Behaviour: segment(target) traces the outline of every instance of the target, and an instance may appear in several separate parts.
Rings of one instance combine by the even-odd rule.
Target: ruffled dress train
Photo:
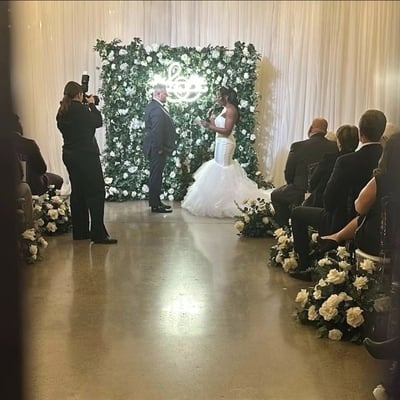
[[[263,198],[270,203],[270,194],[272,190],[259,189],[256,183],[247,177],[245,170],[241,167],[237,160],[233,160],[232,156],[235,149],[235,140],[232,134],[228,137],[217,136],[215,146],[214,159],[205,162],[193,175],[194,181],[189,187],[186,195],[181,204],[182,208],[187,210],[194,215],[218,218],[232,218],[242,215],[235,202],[240,205],[246,200],[251,199]]]

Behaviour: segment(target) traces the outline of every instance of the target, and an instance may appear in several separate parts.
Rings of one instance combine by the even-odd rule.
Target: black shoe
[[[400,357],[400,338],[398,337],[392,338],[381,342],[377,342],[367,337],[363,342],[366,348],[370,355],[377,359],[383,360],[387,360],[398,361]]]
[[[317,238],[318,248],[319,246],[319,251],[324,254],[325,253],[329,251],[337,249],[337,248],[339,244],[335,240],[329,239],[322,239],[322,238],[318,236]]]
[[[311,282],[313,281],[312,276],[313,269],[308,269],[306,270],[293,271],[289,272],[289,275],[293,278],[304,281]]]
[[[171,213],[172,211],[172,209],[171,208],[167,208],[162,205],[155,207],[151,207],[151,211],[155,213]]]
[[[172,207],[169,205],[162,203],[161,206],[167,209],[171,209]]]
[[[119,241],[118,240],[113,238],[107,237],[106,238],[100,239],[92,239],[92,243],[97,244],[115,244]]]

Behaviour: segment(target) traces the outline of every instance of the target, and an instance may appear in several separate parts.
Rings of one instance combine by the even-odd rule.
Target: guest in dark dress
[[[95,136],[96,128],[102,127],[102,115],[95,105],[95,100],[93,96],[86,97],[87,103],[83,105],[83,89],[79,83],[71,81],[66,84],[63,97],[56,118],[58,128],[62,134],[64,142],[63,147],[63,161],[67,169],[71,184],[71,210],[73,230],[73,240],[91,239],[94,243],[105,244],[114,244],[118,241],[110,237],[104,225],[104,213],[105,191],[102,167],[100,161],[100,151]]]
[[[374,172],[374,176],[361,191],[355,202],[355,206],[358,216],[351,221],[341,230],[333,234],[324,236],[319,239],[319,245],[322,252],[333,249],[348,240],[355,239],[355,247],[373,256],[379,256],[383,250],[387,256],[389,255],[394,246],[392,240],[396,219],[393,214],[395,205],[400,203],[400,182],[398,174],[400,170],[400,130],[391,136],[387,141],[381,158],[379,162],[378,167]],[[382,222],[385,222],[385,232],[382,232]],[[385,220],[381,219],[385,213]],[[383,233],[386,237],[381,237]]]

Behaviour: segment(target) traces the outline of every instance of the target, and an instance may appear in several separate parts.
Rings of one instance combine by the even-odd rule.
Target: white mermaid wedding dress
[[[270,203],[270,190],[259,189],[256,183],[248,178],[246,172],[233,157],[236,145],[233,131],[228,137],[220,135],[216,132],[214,158],[204,163],[193,175],[194,181],[189,187],[186,195],[181,204],[182,208],[188,210],[192,215],[219,218],[232,218],[241,214],[236,205],[235,201],[240,205],[246,200],[250,199],[263,198]],[[218,127],[225,127],[224,108],[221,113],[215,119],[215,125]]]

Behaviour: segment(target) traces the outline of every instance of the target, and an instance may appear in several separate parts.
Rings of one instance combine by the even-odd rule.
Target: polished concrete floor
[[[339,400],[373,400],[372,390],[380,382],[382,365],[371,357],[362,346],[316,338],[314,329],[296,323],[294,298],[304,283],[292,279],[281,270],[268,266],[268,251],[273,239],[238,238],[232,221],[194,217],[174,203],[174,212],[170,214],[150,214],[146,201],[123,203],[106,203],[106,224],[111,234],[119,239],[118,245],[90,245],[87,241],[72,242],[70,234],[50,238],[44,260],[23,269],[24,300],[26,400]]]

